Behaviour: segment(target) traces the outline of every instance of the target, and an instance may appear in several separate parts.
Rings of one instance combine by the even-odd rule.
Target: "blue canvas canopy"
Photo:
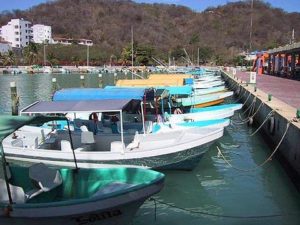
[[[62,101],[83,100],[91,100],[112,99],[134,99],[139,100],[143,99],[145,93],[145,89],[141,88],[137,89],[128,88],[124,89],[110,89],[90,88],[72,88],[68,89],[63,89],[55,92],[53,97],[53,101]]]
[[[127,99],[103,99],[101,100],[79,101],[49,101],[45,101],[37,102],[31,105],[26,108],[21,110],[21,114],[35,114],[56,113],[73,113],[86,112],[90,113],[95,112],[106,112],[121,111],[132,101]]]
[[[188,85],[184,85],[186,86],[159,86],[154,88],[157,90],[167,90],[169,95],[190,95],[192,92],[192,86]],[[139,87],[140,88],[134,87],[126,87],[112,86],[108,86],[104,89],[111,89],[124,91],[125,89],[126,91],[132,89],[142,89]],[[144,87],[143,89],[147,88],[148,87]]]

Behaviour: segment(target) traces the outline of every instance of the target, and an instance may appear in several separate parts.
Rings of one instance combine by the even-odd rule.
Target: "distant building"
[[[77,39],[79,40],[75,40],[78,44],[82,45],[86,45],[91,46],[93,45],[93,41],[88,39]]]
[[[93,45],[93,41],[88,39],[78,39],[68,38],[54,37],[52,43],[53,44],[61,44],[66,45],[77,44],[82,45],[91,46]]]
[[[73,39],[69,38],[66,38],[54,37],[52,43],[52,44],[56,44],[71,45],[73,43]]]
[[[1,27],[0,31],[0,35],[5,41],[10,42],[12,47],[20,48],[25,47],[28,45],[30,40],[32,36],[32,32],[31,27],[30,29],[31,24],[30,22],[23,19],[12,19],[8,24]]]
[[[51,44],[52,42],[52,31],[51,26],[48,26],[40,24],[36,24],[32,26],[32,31],[33,37],[32,41],[35,43],[40,43],[38,44],[47,43]]]
[[[0,53],[5,53],[12,49],[11,44],[11,43],[6,41],[0,40]]]

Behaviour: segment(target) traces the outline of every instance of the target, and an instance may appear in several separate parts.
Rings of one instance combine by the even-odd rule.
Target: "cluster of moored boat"
[[[0,179],[0,204],[3,209],[0,213],[0,221],[6,222],[13,221],[17,224],[26,221],[30,224],[61,224],[84,224],[90,222],[94,224],[127,224],[141,204],[150,196],[160,191],[163,186],[164,174],[149,169],[175,169],[192,170],[213,142],[223,136],[224,128],[229,125],[231,117],[235,110],[241,109],[242,104],[222,104],[225,98],[234,94],[225,89],[224,83],[217,71],[194,70],[191,74],[151,74],[148,79],[119,80],[115,86],[108,86],[103,89],[95,88],[81,88],[63,89],[54,93],[52,102],[40,101],[36,102],[21,110],[22,117],[0,116],[0,139],[2,143],[4,179]],[[30,167],[8,166],[6,160],[31,165]]]

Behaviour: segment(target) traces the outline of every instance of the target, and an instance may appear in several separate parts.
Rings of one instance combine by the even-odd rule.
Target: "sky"
[[[197,11],[202,11],[206,9],[207,7],[212,6],[217,6],[226,4],[228,2],[234,2],[239,0],[135,0],[136,2],[153,3],[158,3],[177,4],[187,6]],[[31,7],[40,3],[46,2],[52,0],[0,0],[0,12],[6,10],[20,9],[22,10],[27,9]],[[285,11],[290,12],[300,12],[300,0],[265,0],[265,1],[270,3],[274,7],[283,8]]]

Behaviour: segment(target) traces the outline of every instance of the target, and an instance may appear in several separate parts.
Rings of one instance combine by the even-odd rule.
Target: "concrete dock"
[[[256,85],[248,84],[249,78],[249,73],[238,71],[234,76],[230,68],[228,72],[222,71],[222,75],[230,89],[231,88],[237,94],[237,98],[244,104],[244,109],[251,107],[253,107],[252,114],[253,123],[258,127],[264,123],[260,131],[264,134],[273,149],[271,153],[281,161],[284,167],[288,169],[293,177],[297,187],[300,188],[300,140],[300,120],[296,118],[297,108],[300,108],[300,82],[298,81],[285,79],[267,75],[257,76],[257,81]],[[269,94],[273,94],[270,102],[269,98]]]

